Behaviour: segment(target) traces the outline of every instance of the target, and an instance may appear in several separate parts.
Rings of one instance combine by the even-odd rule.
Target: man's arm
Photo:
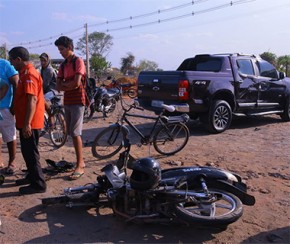
[[[72,90],[77,88],[81,85],[81,81],[82,75],[80,74],[76,74],[74,77],[74,79],[62,81],[62,80],[58,78],[57,81],[58,86],[59,86],[61,91],[67,91]]]
[[[15,95],[19,80],[19,75],[15,75],[11,77],[10,76],[9,80],[12,85],[13,89],[13,96],[12,103],[10,109],[11,114],[15,115],[13,114],[15,114],[14,111],[14,101]]]
[[[31,122],[36,110],[37,96],[31,94],[27,94],[28,101],[27,104],[27,110],[26,114],[23,128],[22,133],[23,131],[23,135],[25,138],[29,138],[32,135]]]

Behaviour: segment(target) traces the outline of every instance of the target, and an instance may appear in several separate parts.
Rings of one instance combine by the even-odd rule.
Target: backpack
[[[89,104],[89,102],[91,99],[91,95],[93,92],[96,85],[95,79],[93,78],[88,78],[86,74],[82,79],[82,84],[84,88],[87,102],[85,103]],[[76,69],[76,60],[80,57],[74,56],[72,60],[73,67],[73,71],[77,70]],[[61,66],[62,73],[64,73],[64,64],[66,64],[66,59],[63,63],[62,61],[60,68]],[[94,88],[93,86],[94,84]],[[91,81],[92,80],[94,81]]]

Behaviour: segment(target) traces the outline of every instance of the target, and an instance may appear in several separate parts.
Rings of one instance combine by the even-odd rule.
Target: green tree
[[[142,59],[144,60],[141,60],[137,66],[137,68],[139,72],[142,71],[157,71],[158,69],[158,64],[156,62],[147,60],[146,59]]]
[[[30,53],[29,57],[30,55],[30,60],[39,60],[39,56],[41,55],[37,54]]]
[[[289,71],[290,65],[290,57],[289,55],[286,55],[278,57],[277,62],[277,66],[279,70],[285,72],[287,77],[288,76],[290,75],[290,69]]]
[[[135,70],[135,66],[134,68],[133,64],[135,60],[135,56],[132,53],[128,52],[126,57],[121,58],[121,69],[120,67],[121,72],[125,75],[133,75]]]
[[[275,67],[277,63],[277,56],[273,53],[269,52],[265,52],[261,54],[260,53],[260,57],[265,60],[274,65]]]
[[[111,63],[106,61],[107,60],[103,57],[98,55],[93,55],[91,58],[90,62],[91,68],[94,72],[96,76],[100,79],[103,73],[106,73],[106,70],[111,67]]]
[[[5,45],[1,45],[3,46],[0,46],[0,58],[5,59],[7,58],[8,54],[7,53],[7,49],[6,51]]]
[[[110,50],[113,44],[112,37],[111,35],[100,32],[94,32],[88,35],[88,48],[90,56],[94,55],[100,57],[105,57],[106,55]],[[77,41],[76,50],[80,51],[84,56],[86,53],[86,36],[84,33],[84,36]]]

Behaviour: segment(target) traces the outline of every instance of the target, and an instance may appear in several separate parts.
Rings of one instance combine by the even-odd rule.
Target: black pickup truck
[[[272,114],[279,114],[283,121],[290,121],[290,108],[289,104],[290,88],[290,78],[285,77],[285,73],[277,71],[273,65],[257,56],[232,53],[230,54],[215,54],[211,55],[205,54],[186,59],[181,64],[176,71],[142,71],[138,77],[138,100],[141,106],[149,110],[157,112],[161,109],[161,103],[176,105],[178,112],[187,112],[192,119],[199,119],[211,133],[219,133],[224,131],[229,128],[233,115],[242,116],[252,116]]]

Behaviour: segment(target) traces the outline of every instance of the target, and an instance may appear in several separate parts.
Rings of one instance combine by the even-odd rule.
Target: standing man
[[[70,175],[70,180],[75,180],[81,177],[84,173],[85,164],[84,162],[82,148],[82,138],[83,116],[86,103],[86,98],[84,84],[84,79],[86,74],[84,62],[81,58],[77,57],[74,53],[74,49],[73,40],[65,36],[61,36],[55,41],[55,45],[57,46],[60,53],[65,60],[61,65],[58,72],[56,87],[57,91],[64,91],[64,101],[65,117],[67,126],[68,134],[72,137],[77,161],[75,170],[71,176]]]
[[[10,61],[19,73],[19,81],[15,96],[15,107],[16,127],[19,131],[21,150],[24,159],[28,170],[28,174],[25,179],[16,180],[16,185],[25,185],[30,184],[27,186],[19,187],[19,192],[22,194],[28,194],[41,193],[46,191],[46,184],[40,162],[40,156],[38,148],[39,136],[39,131],[44,125],[44,99],[41,76],[30,61],[29,63],[29,51],[23,47],[15,47],[9,51],[9,57]]]
[[[49,117],[50,126],[52,126],[54,122],[52,117],[51,114],[51,104],[50,100],[53,98],[54,94],[55,93],[51,90],[55,90],[56,86],[56,81],[57,75],[53,68],[51,64],[51,61],[49,56],[47,53],[43,53],[39,56],[41,65],[41,69],[40,71],[43,82],[43,89],[45,101],[45,109]]]
[[[16,167],[14,162],[16,154],[16,131],[14,113],[14,97],[19,78],[18,73],[12,65],[6,60],[0,58],[0,136],[3,138],[0,138],[0,159],[2,163],[2,154],[1,150],[2,146],[2,139],[7,145],[9,157],[8,166],[5,168],[3,173],[11,175],[14,173]]]

